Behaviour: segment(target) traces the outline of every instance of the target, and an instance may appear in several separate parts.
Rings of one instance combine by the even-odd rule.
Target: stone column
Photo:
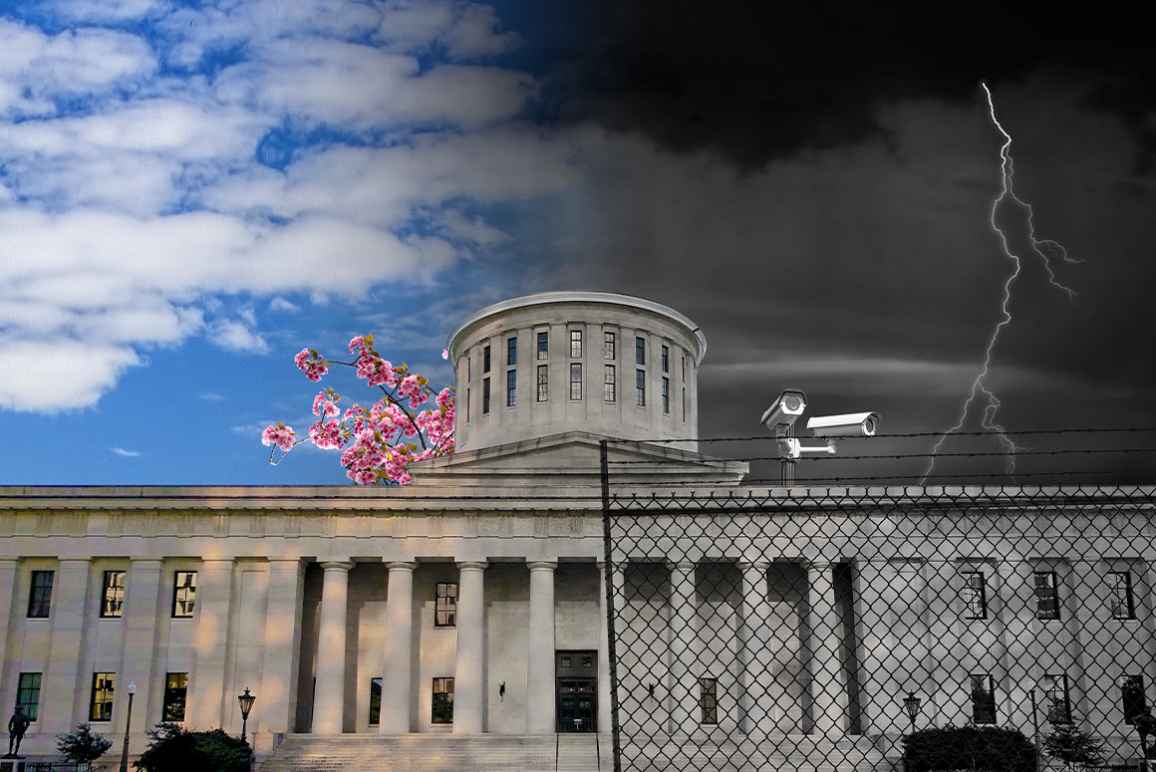
[[[483,561],[458,562],[460,571],[457,622],[457,648],[454,689],[454,709],[453,734],[479,734],[483,732],[484,680],[484,573],[487,563]]]
[[[127,689],[120,689],[131,681],[137,685],[137,693],[134,699],[134,721],[135,733],[141,736],[161,718],[159,709],[154,712],[151,699],[155,687],[160,686],[155,669],[158,620],[161,612],[162,559],[132,559],[127,582],[124,611],[124,635],[121,664],[116,697],[116,712],[123,714],[115,717],[117,732],[122,732],[126,721],[128,704]]]
[[[11,617],[13,597],[17,594],[16,581],[18,562],[16,558],[0,558],[0,587],[9,587],[10,591],[0,593],[0,696],[7,695],[10,684],[4,683],[5,667],[7,652],[7,640]],[[14,678],[18,678],[18,674],[14,674]]]
[[[87,620],[90,558],[61,558],[54,579],[51,602],[51,641],[44,683],[39,722],[45,735],[52,735],[71,731],[77,722],[77,718],[91,692],[91,675],[87,678],[80,672],[81,654],[85,649],[84,631]],[[114,688],[119,692],[125,685],[119,677]]]
[[[194,669],[190,679],[190,712],[189,725],[191,729],[208,730],[222,727],[225,673],[229,639],[234,558],[204,558],[198,570],[193,650],[194,654]]]
[[[411,669],[412,654],[413,578],[416,563],[412,562],[388,562],[385,641],[386,646],[382,687],[379,733],[384,735],[403,734],[411,731],[412,674]]]
[[[767,597],[768,583],[767,572],[770,564],[765,561],[741,563],[742,587],[742,615],[739,640],[740,694],[740,731],[750,734],[756,730],[763,718],[768,715],[768,704],[760,705],[760,697],[766,697],[766,681],[770,675],[762,655],[766,645],[764,631],[768,622]]]
[[[848,695],[846,678],[842,664],[842,625],[835,598],[833,578],[833,564],[825,561],[814,561],[806,564],[808,576],[809,670],[813,717],[813,732],[821,734],[838,734],[846,732],[848,725]]]
[[[259,725],[263,733],[288,733],[293,724],[296,708],[294,683],[298,673],[304,572],[299,558],[282,559],[270,558],[268,562],[268,598],[264,632],[264,650],[260,696],[254,707],[260,717]]]
[[[321,563],[324,572],[319,623],[319,632],[316,661],[316,683],[312,731],[316,734],[341,734],[343,729],[348,591],[348,580],[352,562],[334,561]]]
[[[556,728],[555,681],[555,626],[554,611],[556,562],[546,561],[529,562],[530,580],[528,675],[527,732],[532,735],[553,734]]]
[[[693,676],[695,624],[695,564],[690,562],[680,562],[671,567],[670,646],[670,664],[669,707],[671,723],[670,734],[689,733],[696,729],[699,722],[695,710],[699,698],[697,680]]]
[[[609,656],[611,643],[609,639],[605,566],[605,562],[598,562],[597,567],[599,578],[599,595],[598,600],[600,619],[600,629],[597,654],[598,698],[598,732],[610,733],[612,729],[612,719],[611,674]],[[622,594],[623,588],[623,570],[621,566],[612,566],[612,585],[614,589],[614,605],[620,609],[625,600]]]

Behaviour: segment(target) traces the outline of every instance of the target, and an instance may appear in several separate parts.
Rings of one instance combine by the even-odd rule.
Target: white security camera
[[[851,436],[874,437],[878,429],[880,418],[879,414],[875,412],[863,412],[825,416],[817,416],[809,418],[807,422],[807,428],[817,437]]]
[[[764,413],[761,419],[760,423],[776,436],[784,436],[806,409],[806,395],[800,390],[784,390]]]

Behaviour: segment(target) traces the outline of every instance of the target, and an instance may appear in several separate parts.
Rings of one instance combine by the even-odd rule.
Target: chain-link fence
[[[1087,487],[819,488],[707,494],[633,495],[603,481],[616,770],[947,769],[1140,768],[1141,732],[1156,731],[1148,711],[1156,695],[1156,535],[1152,516],[1156,487]]]

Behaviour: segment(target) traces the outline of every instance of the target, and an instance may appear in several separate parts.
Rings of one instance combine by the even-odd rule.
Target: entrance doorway
[[[597,660],[595,651],[557,651],[556,656],[556,699],[557,731],[561,733],[584,733],[597,731]]]

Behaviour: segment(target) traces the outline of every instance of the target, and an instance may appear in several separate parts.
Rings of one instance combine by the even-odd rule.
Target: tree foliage
[[[1103,743],[1074,724],[1062,723],[1054,726],[1053,731],[1044,739],[1044,750],[1050,756],[1065,763],[1070,770],[1074,764],[1089,765],[1102,764],[1104,760],[1103,751]]]
[[[112,745],[111,741],[100,735],[92,733],[90,726],[86,723],[78,725],[74,731],[64,734],[58,735],[57,750],[71,761],[78,763],[89,763],[101,757]]]
[[[913,733],[904,738],[904,759],[908,772],[952,772],[956,770],[967,770],[971,772],[1035,772],[1037,751],[1034,745],[1020,732],[1012,729],[987,726],[973,726],[957,727],[950,726],[942,728],[932,728]]]
[[[174,724],[159,724],[148,732],[151,744],[135,763],[136,769],[148,772],[204,772],[209,769],[218,772],[249,772],[252,759],[252,750],[244,740],[227,734],[222,730],[189,732]]]

